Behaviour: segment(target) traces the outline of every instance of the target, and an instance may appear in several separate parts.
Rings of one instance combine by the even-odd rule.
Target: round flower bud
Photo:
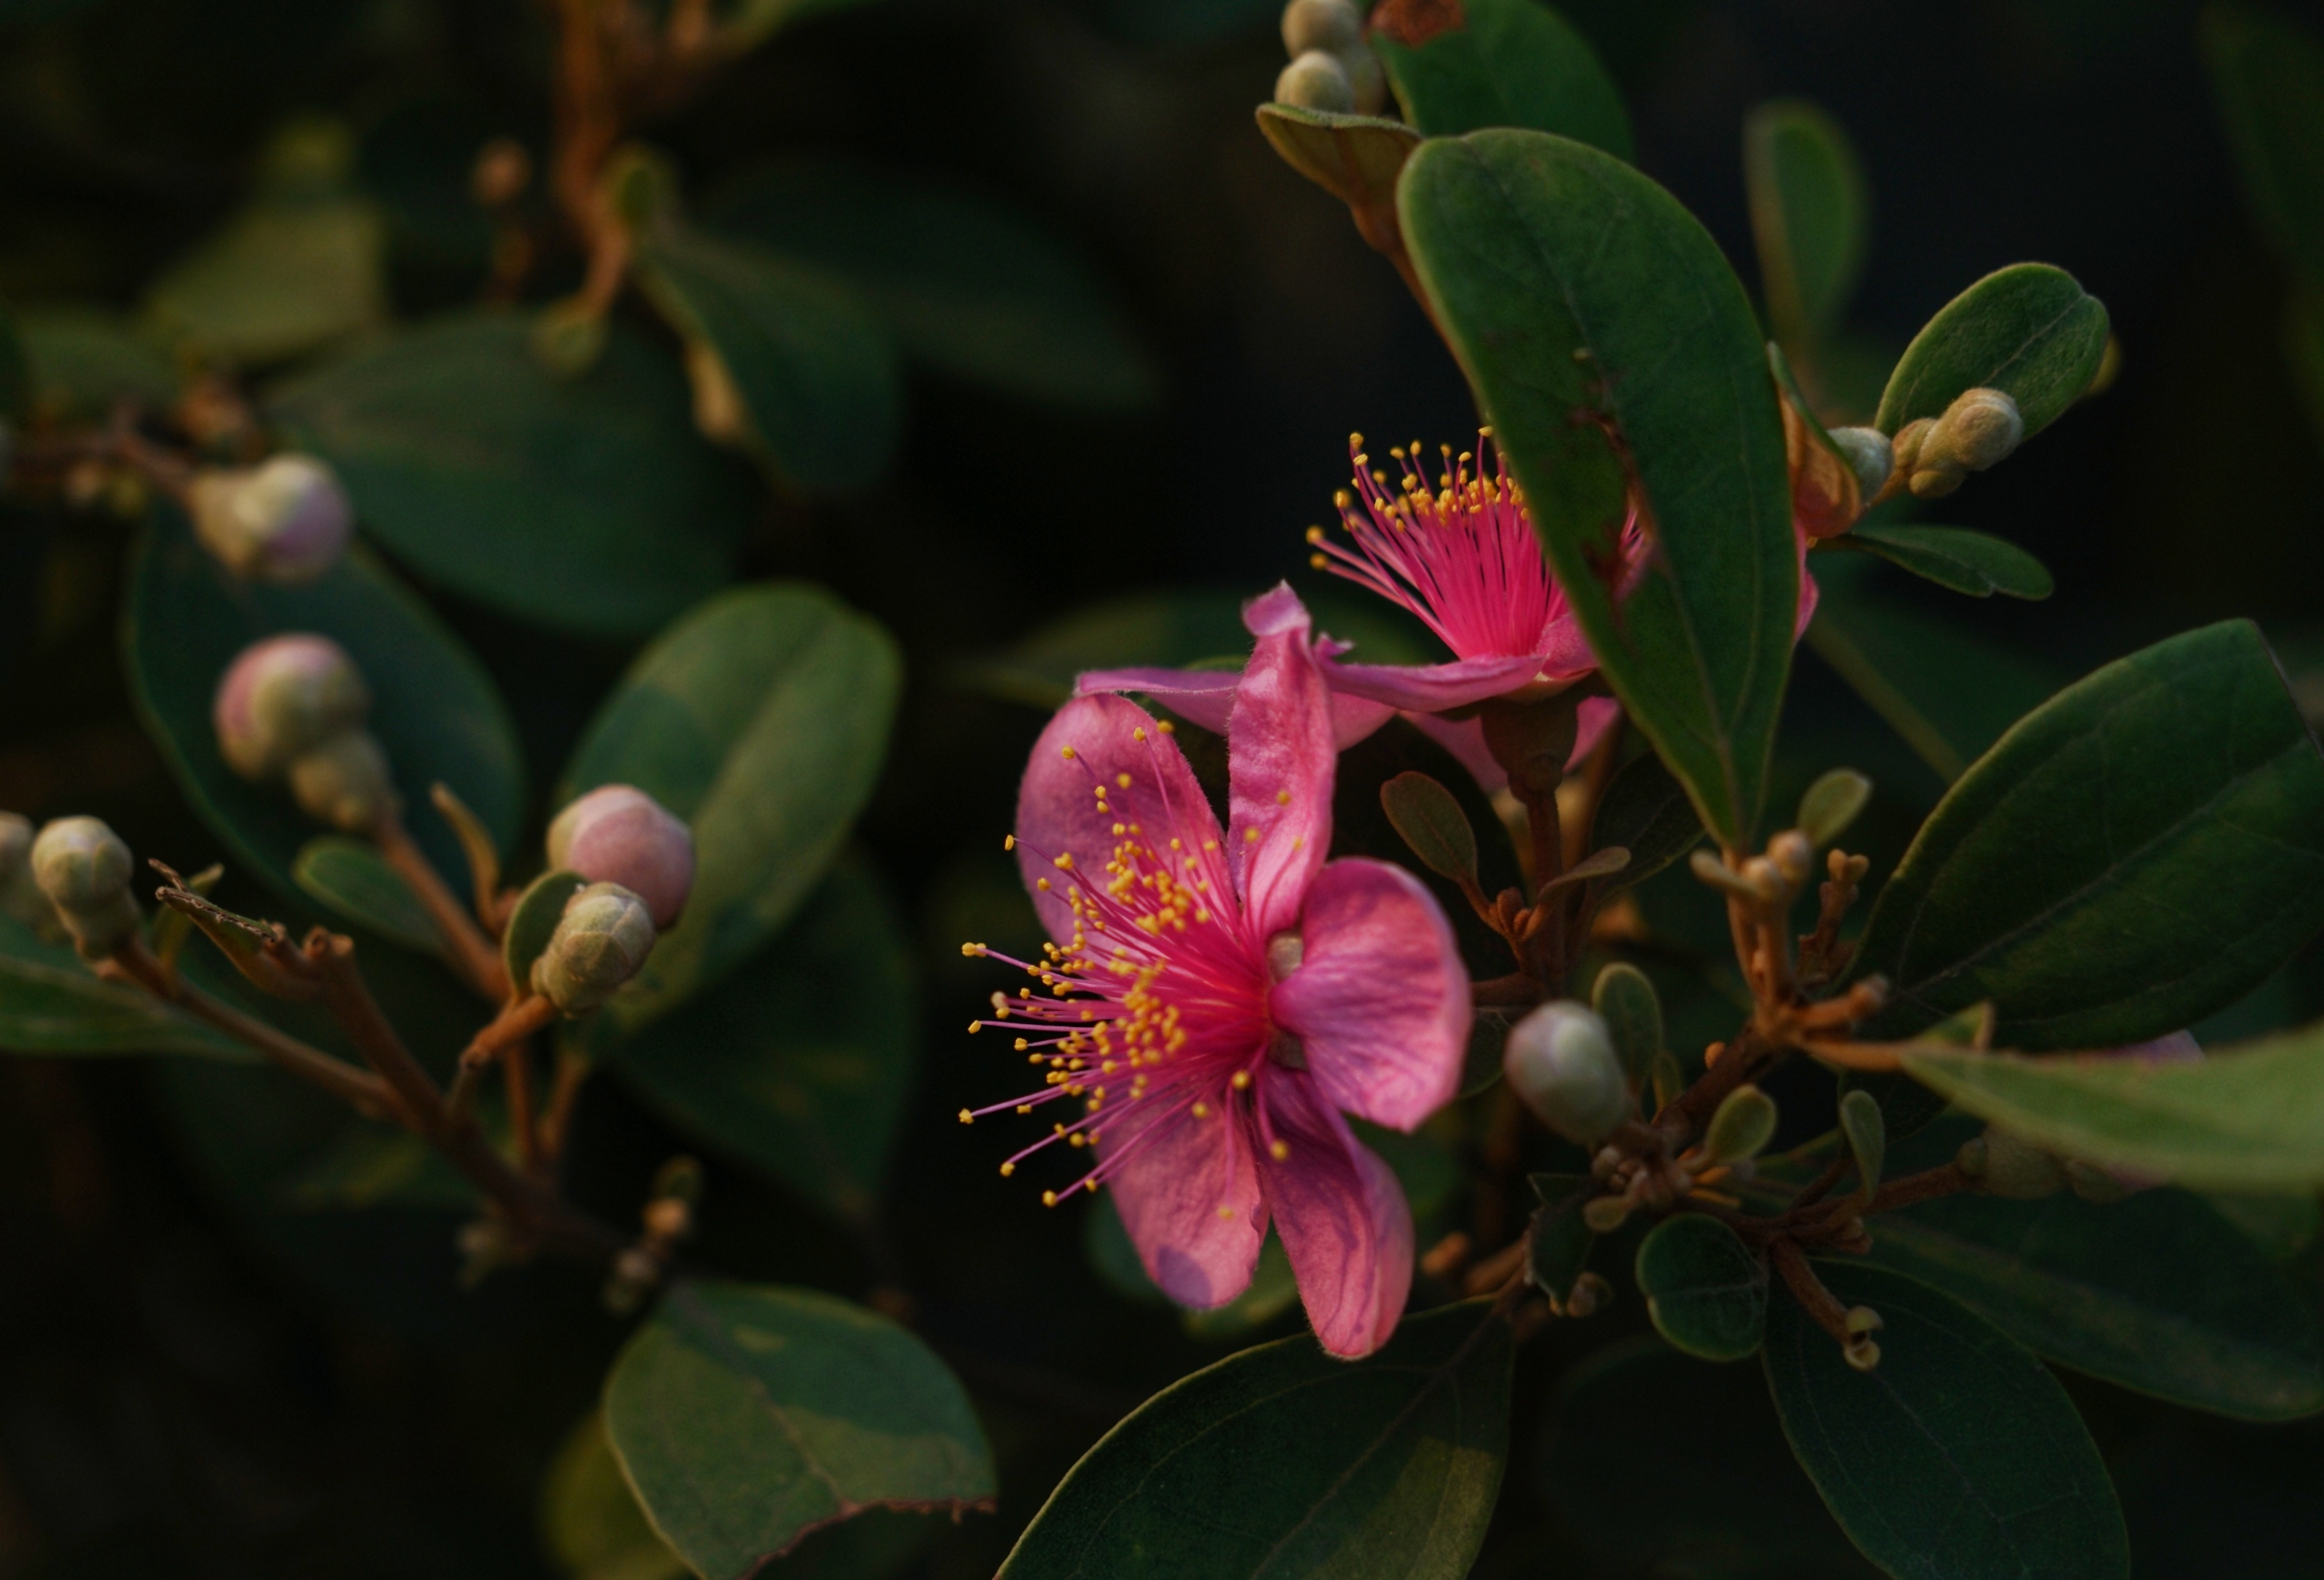
[[[1895,462],[1891,440],[1876,429],[1865,427],[1844,427],[1829,430],[1827,434],[1855,472],[1863,496],[1868,499],[1877,494],[1887,483]]]
[[[626,784],[602,785],[569,804],[552,822],[546,840],[550,867],[574,872],[592,881],[618,883],[645,901],[657,929],[665,929],[677,919],[688,897],[695,873],[694,844],[688,826],[644,792]]]
[[[1797,828],[1778,833],[1770,842],[1766,851],[1769,860],[1786,885],[1795,891],[1803,887],[1813,873],[1813,845],[1806,835]]]
[[[320,635],[288,634],[267,639],[243,651],[222,678],[214,703],[213,719],[222,756],[236,773],[256,781],[272,778],[285,771],[292,761],[364,721],[370,696],[352,661],[337,644]]]
[[[289,767],[289,781],[295,801],[309,816],[348,834],[370,834],[398,805],[384,750],[367,730],[346,729],[296,758]]]
[[[1350,79],[1354,112],[1364,115],[1379,115],[1386,106],[1388,99],[1388,84],[1383,66],[1370,47],[1360,42],[1340,52],[1338,57]]]
[[[1554,1132],[1584,1147],[1593,1147],[1633,1114],[1632,1098],[1607,1024],[1595,1012],[1573,1001],[1556,1001],[1534,1010],[1509,1030],[1504,1049],[1504,1070],[1516,1095]]]
[[[1998,1127],[1988,1127],[1981,1136],[1963,1143],[1955,1159],[1960,1169],[1975,1180],[1982,1192],[2011,1199],[2037,1199],[2055,1194],[2069,1183],[2062,1163],[2056,1158]]]
[[[30,863],[33,876],[86,957],[102,957],[140,926],[141,915],[129,888],[134,866],[129,848],[107,825],[93,817],[68,817],[46,824],[32,845]]]
[[[656,939],[656,928],[641,897],[616,883],[599,882],[577,891],[567,902],[555,932],[532,970],[532,986],[569,1017],[595,1012],[641,967]]]
[[[1274,90],[1277,102],[1310,109],[1341,114],[1352,113],[1355,102],[1353,86],[1345,67],[1338,58],[1323,51],[1308,51],[1291,61],[1279,75]]]
[[[1289,0],[1281,15],[1281,33],[1286,55],[1294,59],[1312,51],[1339,53],[1360,42],[1364,20],[1353,0]]]
[[[337,561],[353,534],[353,509],[334,472],[320,460],[300,454],[281,454],[251,469],[208,470],[197,475],[190,485],[189,500],[197,538],[235,574],[264,581],[295,583],[316,579]]]
[[[30,859],[35,834],[30,820],[15,813],[0,813],[0,912],[42,933],[52,934],[58,924],[57,913],[34,878]]]
[[[2009,456],[2024,437],[2023,417],[2014,399],[2000,390],[1975,387],[1955,398],[1923,446],[1923,465],[1937,456],[1967,471],[1983,471]]]

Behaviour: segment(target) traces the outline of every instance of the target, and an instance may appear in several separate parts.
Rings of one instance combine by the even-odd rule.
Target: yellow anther
[[[1278,1139],[1270,1143],[1268,1148],[1270,1158],[1278,1162],[1287,1160],[1290,1150],[1287,1142]]]
[[[962,954],[966,957],[976,957],[982,954],[983,946],[970,942],[964,942],[960,946]]]
[[[974,1034],[981,1029],[982,1021],[972,1021],[967,1027],[968,1033]]]
[[[1198,1101],[1192,1105],[1191,1111],[1194,1116],[1198,1119],[1209,1117],[1211,1111],[1207,1104]]]
[[[974,1114],[968,1108],[964,1108],[959,1111],[959,1122],[964,1124],[973,1124]]]
[[[1076,756],[1076,751],[1071,744],[1061,747],[1061,756],[1066,760],[1074,760]]]
[[[1020,1052],[1026,1051],[1029,1045],[1026,1039],[1021,1038],[1015,1039],[1014,1049]]]
[[[1133,739],[1141,744],[1147,741],[1148,737],[1146,730],[1143,726],[1138,726],[1133,729]],[[1125,786],[1128,782],[1126,775],[1123,781]]]
[[[1052,888],[1051,881],[1045,876],[1037,880],[1037,887],[1039,892],[1051,892]]]
[[[1116,780],[1117,785],[1122,789],[1129,789],[1132,782],[1132,776],[1126,772],[1117,773]]]
[[[1157,721],[1157,727],[1160,732],[1167,735],[1175,734],[1175,725],[1170,720]]]
[[[1231,1220],[1235,1216],[1235,1209],[1230,1206],[1221,1206],[1216,1209],[1218,1217],[1222,1221]]]
[[[1245,836],[1246,843],[1256,843],[1260,837],[1259,831],[1254,827],[1246,827]]]
[[[1275,799],[1279,806],[1286,806],[1290,804],[1292,799],[1290,793],[1286,790],[1278,790]]]
[[[1015,1170],[1015,1164],[1011,1162],[1003,1162],[999,1168],[1000,1176],[1005,1178],[1012,1176]]]
[[[1013,834],[1004,836],[1004,851],[1013,851],[1016,846],[1016,843]]]
[[[1072,870],[1074,864],[1074,859],[1070,852],[1060,855],[1053,859],[1053,865],[1060,870]]]
[[[1246,1068],[1234,1071],[1231,1078],[1231,1085],[1237,1090],[1248,1089],[1251,1084],[1251,1075]]]
[[[1087,1191],[1091,1194],[1095,1194],[1098,1188],[1098,1182],[1094,1178],[1085,1178],[1083,1183]]]
[[[1057,1205],[1058,1198],[1056,1193],[1053,1190],[1045,1190],[1042,1197],[1043,1206],[1052,1207]]]

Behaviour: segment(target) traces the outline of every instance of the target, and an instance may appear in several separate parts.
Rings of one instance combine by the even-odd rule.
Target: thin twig
[[[1852,1341],[1847,1326],[1847,1312],[1814,1272],[1801,1247],[1790,1238],[1779,1237],[1769,1243],[1768,1249],[1774,1266],[1798,1301],[1815,1322],[1844,1346]]]
[[[395,816],[390,814],[374,831],[374,837],[383,857],[413,892],[448,947],[454,968],[477,991],[494,1000],[505,1000],[510,991],[506,969],[501,956]]]

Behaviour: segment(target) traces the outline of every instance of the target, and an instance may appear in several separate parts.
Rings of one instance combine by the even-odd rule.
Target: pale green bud
[[[1504,1048],[1504,1071],[1516,1095],[1554,1132],[1584,1147],[1594,1147],[1633,1114],[1633,1100],[1607,1023],[1592,1010],[1573,1001],[1555,1001],[1533,1011],[1510,1029]]]
[[[68,817],[46,824],[31,847],[30,864],[35,880],[86,958],[101,958],[140,926],[142,917],[129,887],[134,871],[130,848],[103,821],[91,817]]]
[[[1756,1086],[1745,1084],[1728,1095],[1713,1115],[1702,1146],[1706,1163],[1732,1165],[1751,1160],[1768,1144],[1775,1131],[1778,1116],[1775,1103]]]
[[[1809,881],[1814,872],[1813,845],[1806,834],[1798,828],[1778,833],[1769,843],[1766,855],[1775,871],[1791,891],[1797,892]]]
[[[397,807],[391,770],[383,747],[367,730],[346,729],[293,760],[288,772],[293,798],[308,816],[348,834],[369,834]]]
[[[1296,58],[1312,51],[1338,54],[1360,42],[1364,17],[1352,0],[1291,0],[1281,14],[1281,34],[1286,56]]]
[[[51,937],[59,926],[57,913],[33,876],[31,859],[35,830],[28,819],[16,813],[0,813],[0,913]]]
[[[569,900],[549,943],[532,968],[532,986],[569,1017],[595,1012],[642,966],[656,940],[656,929],[645,902],[631,891],[613,882],[594,882],[576,892]]]
[[[1347,69],[1339,58],[1323,51],[1308,51],[1292,60],[1278,76],[1275,90],[1275,101],[1308,109],[1343,114],[1354,112],[1355,90]]]
[[[243,651],[222,678],[214,702],[213,719],[221,754],[235,773],[262,781],[280,775],[298,758],[363,722],[370,703],[369,692],[350,657],[335,642],[320,635],[296,633],[268,638]]]
[[[254,469],[207,469],[191,479],[189,499],[197,537],[220,561],[239,576],[281,584],[315,580],[339,560],[353,532],[353,509],[334,472],[320,460],[306,455],[288,453],[276,456]]]
[[[1360,42],[1340,53],[1339,59],[1350,79],[1354,110],[1359,115],[1378,115],[1386,108],[1388,98],[1388,85],[1383,65],[1370,47]]]
[[[1887,483],[1895,465],[1894,447],[1887,436],[1870,427],[1845,427],[1829,430],[1827,434],[1854,473],[1864,497],[1868,500],[1879,494]]]
[[[1923,466],[1937,457],[1967,471],[1983,471],[2007,457],[2024,439],[2024,422],[2017,404],[2006,392],[1987,388],[1973,388],[1959,395],[1940,419],[1921,449]]]

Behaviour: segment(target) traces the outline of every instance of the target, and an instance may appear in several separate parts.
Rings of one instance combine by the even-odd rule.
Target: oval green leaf
[[[306,894],[291,873],[302,849],[322,829],[297,808],[286,787],[252,784],[231,772],[217,751],[211,707],[218,681],[237,653],[263,637],[287,632],[321,633],[341,644],[362,672],[374,698],[368,725],[385,748],[403,801],[407,826],[441,873],[462,873],[466,861],[455,833],[429,809],[429,787],[438,781],[456,789],[504,849],[514,840],[524,809],[523,764],[512,722],[488,674],[421,601],[360,546],[314,583],[290,587],[246,583],[232,576],[195,543],[180,513],[168,506],[156,511],[132,556],[124,626],[124,664],[141,717],[190,802],[230,852],[230,864],[263,879],[293,902]]]
[[[605,1382],[605,1429],[629,1483],[659,1535],[706,1580],[742,1580],[817,1527],[879,1508],[960,1511],[991,1503],[995,1472],[982,1430],[961,1384],[914,1335],[880,1315],[820,1292],[779,1286],[688,1281],[676,1286],[622,1350]]]
[[[1448,880],[1476,882],[1478,849],[1474,832],[1458,801],[1443,784],[1423,772],[1407,771],[1384,782],[1379,792],[1383,808],[1396,830],[1424,864]]]
[[[732,558],[755,509],[747,469],[721,456],[695,432],[687,383],[675,359],[617,321],[602,358],[584,378],[562,383],[540,368],[529,348],[529,322],[520,315],[476,311],[434,319],[377,342],[281,386],[269,408],[293,442],[326,457],[344,479],[364,528],[423,574],[477,600],[551,627],[612,636],[644,636],[731,579]]]
[[[129,400],[150,411],[165,408],[178,397],[179,374],[170,359],[119,317],[94,309],[52,308],[23,313],[18,325],[31,383],[32,409],[52,420],[107,418],[116,402]]]
[[[638,279],[659,310],[687,340],[710,347],[724,368],[742,405],[746,446],[796,487],[813,493],[860,488],[878,479],[891,456],[901,426],[902,386],[894,350],[882,328],[844,282],[777,254],[674,228],[641,245]]]
[[[337,915],[398,945],[420,953],[441,953],[445,943],[425,908],[373,843],[337,834],[317,836],[301,847],[291,867],[291,876],[300,889]]]
[[[2324,926],[2324,762],[2264,640],[2249,622],[2228,622],[2175,637],[2099,670],[2023,719],[1956,783],[1922,828],[1874,908],[1852,969],[1887,977],[1891,1005],[1866,1027],[1870,1037],[1904,1036],[1986,999],[1997,1007],[1998,1044],[2024,1049],[2099,1049],[2152,1039],[2191,1024],[2250,993]]]
[[[1832,542],[1868,552],[1948,589],[1980,598],[1998,592],[2021,599],[2038,600],[2050,596],[2055,583],[2046,567],[2026,550],[1993,535],[1960,528],[1873,522],[1861,524]]]
[[[2016,401],[2028,439],[2064,412],[2088,388],[2102,360],[2108,330],[2107,310],[2067,273],[2046,264],[2019,263],[1987,275],[1958,296],[1922,328],[1891,374],[1875,424],[1892,436],[1914,420],[1937,417],[1965,390],[1980,387],[2002,390]]]
[[[1646,1236],[1637,1252],[1635,1274],[1655,1326],[1675,1348],[1705,1360],[1731,1361],[1748,1355],[1760,1346],[1767,1321],[1769,1274],[1767,1267],[1724,1222],[1699,1213],[1681,1213],[1666,1219]]]
[[[835,858],[878,777],[901,682],[901,658],[885,630],[815,587],[773,582],[731,592],[700,607],[641,654],[600,711],[567,769],[558,804],[606,782],[636,785],[692,825],[698,866],[696,883],[682,919],[662,936],[645,967],[600,1019],[616,1031],[632,1031],[716,980],[757,950],[788,919]]]
[[[1629,862],[1606,880],[1600,892],[1611,893],[1637,884],[1656,874],[1692,849],[1703,837],[1702,824],[1684,787],[1668,772],[1654,751],[1641,753],[1616,772],[1594,811],[1590,843],[1591,850],[1618,847],[1629,851]]]
[[[1392,27],[1375,29],[1370,38],[1407,120],[1427,137],[1448,137],[1491,127],[1528,128],[1573,138],[1627,162],[1633,154],[1631,126],[1620,95],[1582,34],[1541,0],[1466,0],[1459,8],[1409,8],[1425,15],[1456,18],[1452,24],[1423,37]]]
[[[1794,823],[1818,848],[1830,845],[1844,833],[1868,803],[1873,789],[1872,781],[1852,769],[1838,768],[1821,774],[1803,795]]]
[[[917,1049],[917,993],[908,929],[875,877],[861,862],[842,861],[780,934],[740,970],[622,1046],[617,1065],[626,1083],[679,1130],[712,1150],[768,1173],[844,1221],[868,1221],[913,1087]]]
[[[1435,317],[1459,357],[1526,498],[1553,566],[1616,693],[1693,798],[1704,825],[1730,847],[1747,844],[1764,801],[1768,759],[1788,671],[1799,599],[1797,553],[1776,394],[1754,313],[1713,239],[1668,193],[1612,156],[1544,133],[1491,131],[1425,143],[1407,163],[1398,193],[1404,234]],[[1618,610],[1608,583],[1629,480],[1608,431],[1618,434],[1656,527],[1658,556]]]
[[[1079,255],[1033,222],[974,193],[860,162],[790,160],[749,171],[724,186],[702,210],[706,226],[825,270],[858,291],[908,356],[952,376],[1033,399],[1110,409],[1142,407],[1158,393],[1158,378],[1111,292]],[[1392,195],[1394,169],[1382,189]]]
[[[1185,1378],[1148,1400],[1099,1441],[1056,1488],[1001,1568],[1001,1580],[1229,1580],[1296,1575],[1310,1580],[1458,1580],[1475,1560],[1498,1494],[1507,1451],[1512,1351],[1509,1326],[1479,1301],[1407,1318],[1387,1347],[1357,1363],[1333,1359],[1307,1334],[1246,1351]]]
[[[1840,124],[1821,106],[1794,98],[1757,106],[1745,117],[1743,171],[1769,318],[1778,340],[1791,347],[1812,346],[1838,328],[1859,279],[1868,243],[1869,207],[1867,186],[1852,144]]]
[[[0,1049],[18,1053],[69,1056],[171,1053],[244,1062],[257,1058],[252,1050],[178,1008],[137,989],[100,980],[69,947],[45,943],[15,919],[0,915]]]
[[[2129,1569],[2122,1513],[2103,1461],[2066,1392],[2034,1357],[1967,1307],[1916,1281],[1880,1269],[1819,1261],[1816,1272],[1843,1304],[1869,1306],[1883,1317],[1878,1366],[1861,1373],[1843,1360],[1840,1346],[1785,1295],[1771,1303],[1763,1363],[1786,1437],[1835,1518],[1866,1556],[1899,1580],[1981,1580],[1995,1575],[2041,1575],[2046,1580],[2123,1580]]]
[[[1627,962],[1612,962],[1600,970],[1592,987],[1592,1006],[1606,1023],[1623,1067],[1634,1089],[1644,1086],[1665,1048],[1665,1024],[1659,996],[1650,979],[1636,966]]]

